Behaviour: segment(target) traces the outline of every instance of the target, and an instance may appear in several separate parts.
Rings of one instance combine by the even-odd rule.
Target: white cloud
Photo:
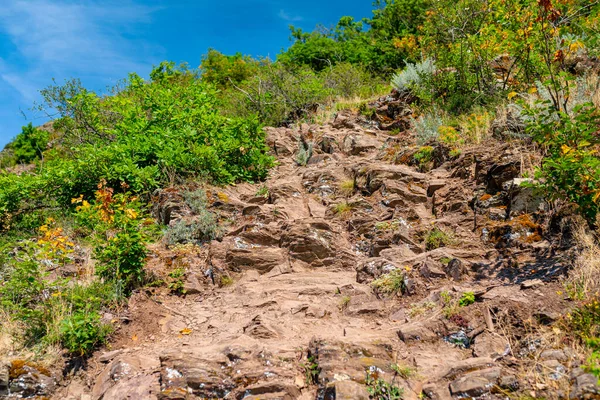
[[[285,10],[281,9],[279,12],[278,17],[288,22],[298,22],[303,20],[302,16],[288,14]]]
[[[16,49],[13,54],[3,55],[4,59],[0,64],[0,78],[18,91],[24,100],[28,101],[36,97],[38,90],[48,85],[52,77],[63,79],[72,76],[82,76],[93,77],[103,81],[123,77],[127,72],[140,71],[148,68],[149,59],[154,51],[161,51],[147,44],[123,39],[122,34],[135,32],[131,28],[149,21],[155,9],[123,0],[119,2],[112,0],[107,1],[41,0],[4,0],[0,12],[0,31],[7,35]]]

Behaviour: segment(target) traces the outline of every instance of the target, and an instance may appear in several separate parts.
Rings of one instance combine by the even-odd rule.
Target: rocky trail
[[[596,396],[595,379],[578,368],[581,360],[556,339],[551,326],[569,306],[559,281],[569,264],[569,222],[545,210],[531,190],[519,187],[522,172],[531,166],[525,147],[492,140],[451,157],[446,147],[435,144],[430,169],[407,164],[417,148],[409,145],[414,139],[374,128],[360,116],[342,111],[330,125],[268,129],[269,144],[279,163],[265,183],[207,189],[213,210],[229,223],[224,238],[201,247],[166,248],[156,244],[148,269],[162,272],[179,266],[186,268],[185,296],[167,295],[164,290],[147,288],[133,296],[126,314],[105,316],[122,321],[110,348],[98,352],[74,378],[55,393],[56,398],[73,399],[368,399],[378,379],[403,390],[403,399],[506,398],[514,394],[547,398]],[[157,215],[167,224],[180,218],[193,218],[175,188],[157,194]],[[449,241],[437,249],[426,240],[435,228],[447,233]],[[297,165],[299,139],[309,156],[307,166]],[[381,104],[377,113],[387,114],[398,100],[392,98]],[[395,277],[392,289],[380,284],[381,278]],[[458,304],[465,294],[473,296],[473,304]],[[370,398],[388,398],[383,390]]]

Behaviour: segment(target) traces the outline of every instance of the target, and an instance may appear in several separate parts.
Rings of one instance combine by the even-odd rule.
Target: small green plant
[[[441,117],[437,115],[431,114],[425,114],[416,119],[413,119],[412,126],[416,136],[418,145],[422,145],[432,140],[437,140],[439,136],[439,128],[443,125],[443,121]]]
[[[428,232],[425,238],[425,244],[427,250],[432,250],[450,245],[452,243],[452,239],[450,235],[444,231],[436,227]]]
[[[87,312],[81,311],[73,314],[62,321],[60,326],[61,340],[63,346],[73,354],[77,356],[82,356],[88,354],[94,349],[105,342],[107,337],[110,332],[110,328],[101,324],[99,315],[95,312]]]
[[[231,286],[234,283],[233,278],[227,275],[222,275],[220,279],[220,286],[223,287]]]
[[[350,303],[351,299],[351,297],[349,296],[345,296],[341,298],[339,305],[340,309],[343,311],[347,309]]]
[[[408,379],[416,375],[416,371],[417,372],[415,368],[403,365],[395,364],[391,364],[390,367],[397,375],[404,379]]]
[[[463,293],[459,301],[459,306],[464,307],[468,306],[474,303],[475,301],[475,296],[473,292],[467,292]]]
[[[335,205],[333,209],[335,213],[336,214],[341,217],[344,217],[351,213],[352,209],[352,207],[348,202],[344,201]]]
[[[262,185],[257,191],[255,195],[258,197],[269,198],[270,194],[269,188],[265,185]]]
[[[578,338],[582,339],[584,341],[598,337],[600,334],[600,299],[596,298],[587,301],[575,308],[567,317],[567,321],[572,332],[576,334]]]
[[[431,310],[435,309],[436,305],[434,302],[433,302],[427,301],[429,302],[419,303],[415,303],[411,304],[409,314],[411,318],[414,318],[420,315],[422,315]]]
[[[182,295],[186,293],[186,291],[184,288],[185,270],[182,268],[177,268],[169,273],[169,279],[168,288],[174,293]]]
[[[449,156],[453,158],[457,158],[458,157],[462,154],[462,150],[458,149],[453,149],[449,152]]]
[[[406,290],[405,276],[403,272],[399,269],[395,269],[389,273],[383,275],[379,278],[373,281],[371,285],[377,292],[388,295],[402,294]]]
[[[586,345],[590,348],[592,352],[588,357],[584,366],[584,368],[587,372],[591,373],[598,378],[600,383],[600,338],[591,338],[586,341]]]
[[[434,149],[432,146],[424,146],[419,149],[415,154],[414,152],[413,158],[415,162],[421,171],[426,171],[430,169],[432,164],[433,159]]]
[[[433,75],[436,70],[435,62],[431,59],[428,59],[424,61],[414,64],[408,63],[403,71],[394,75],[391,83],[394,88],[401,91],[414,89],[419,87],[423,79]]]
[[[302,137],[298,145],[298,149],[295,160],[299,166],[306,166],[310,160],[313,154],[313,143],[307,143]]]
[[[388,383],[384,380],[378,377],[374,376],[369,372],[367,372],[366,382],[367,388],[371,398],[381,400],[401,400],[403,396],[404,390],[392,384]]]
[[[460,308],[459,303],[450,292],[446,291],[442,291],[440,294],[441,301],[443,306],[442,312],[446,318],[450,318],[456,315],[460,312]]]
[[[339,189],[342,194],[343,195],[347,197],[351,197],[355,190],[355,181],[353,180],[346,180],[342,182],[341,182],[339,186]]]
[[[300,365],[304,370],[306,383],[309,385],[318,384],[320,372],[321,372],[321,368],[319,366],[317,358],[313,355],[309,354],[307,357],[307,362]]]
[[[447,265],[452,261],[452,258],[447,257],[443,257],[439,260],[441,264],[446,266]]]

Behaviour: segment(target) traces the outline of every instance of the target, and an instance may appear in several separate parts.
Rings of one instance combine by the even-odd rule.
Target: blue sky
[[[2,0],[0,11],[0,149],[20,132],[21,127],[31,121],[37,126],[44,122],[43,116],[29,110],[39,97],[39,90],[51,84],[52,77],[61,82],[71,77],[79,77],[87,88],[101,91],[133,71],[146,76],[153,65],[165,60],[188,63],[194,67],[198,66],[201,57],[210,46],[227,54],[238,52],[250,55],[275,57],[282,49],[290,45],[288,25],[292,24],[310,31],[319,23],[329,26],[335,24],[341,16],[352,15],[358,19],[371,16],[371,0],[310,0],[294,1],[272,0],[210,0]]]

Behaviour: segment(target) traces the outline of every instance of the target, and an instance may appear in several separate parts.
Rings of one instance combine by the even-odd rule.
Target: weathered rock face
[[[349,258],[349,254],[337,250],[341,239],[337,233],[326,223],[316,220],[309,220],[291,225],[284,225],[282,228],[281,246],[288,249],[290,257],[307,263],[314,267],[329,266],[335,264],[347,265]]]
[[[14,398],[28,398],[50,396],[55,390],[57,386],[57,380],[46,369],[31,363],[20,360],[16,360],[10,363],[4,363],[0,362],[0,395],[7,396]]]

